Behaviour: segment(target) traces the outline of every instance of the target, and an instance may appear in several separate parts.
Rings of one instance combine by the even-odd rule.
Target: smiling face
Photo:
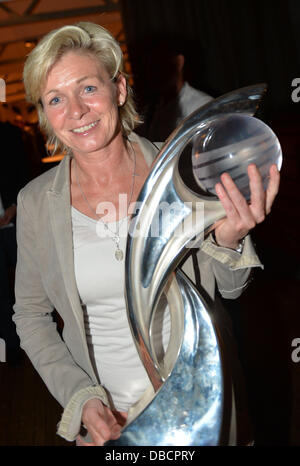
[[[97,58],[90,54],[84,54],[79,51],[70,51],[61,57],[52,68],[47,77],[46,83],[41,96],[44,110],[47,118],[57,138],[76,153],[84,154],[96,152],[108,146],[113,139],[122,132],[119,119],[118,104],[124,102],[126,98],[126,82],[123,76],[119,75],[116,82],[112,82],[107,71]]]

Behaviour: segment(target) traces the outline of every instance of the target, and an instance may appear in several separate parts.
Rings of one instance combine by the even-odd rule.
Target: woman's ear
[[[126,100],[127,96],[127,82],[125,76],[121,73],[120,73],[117,78],[116,84],[117,88],[117,100],[118,106],[123,106]]]

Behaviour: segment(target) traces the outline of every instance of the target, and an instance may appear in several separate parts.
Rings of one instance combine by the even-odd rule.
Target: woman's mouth
[[[78,128],[72,129],[71,131],[75,133],[80,134],[84,133],[88,131],[94,127],[98,124],[99,120],[98,120],[94,122],[89,124]]]

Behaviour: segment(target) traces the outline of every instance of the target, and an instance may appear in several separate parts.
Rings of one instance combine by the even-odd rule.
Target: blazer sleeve
[[[67,407],[68,423],[72,421],[73,413],[77,412],[77,416],[75,433],[67,440],[72,440],[77,430],[80,426],[80,415],[79,410],[74,408],[74,400],[81,404],[91,397],[97,397],[96,389],[89,390],[89,386],[98,389],[98,396],[104,403],[107,399],[104,394],[104,389],[100,386],[95,387],[90,377],[75,362],[66,345],[62,339],[52,318],[53,306],[44,289],[39,269],[36,247],[34,222],[25,208],[22,199],[22,190],[18,197],[17,239],[18,243],[18,257],[16,270],[15,289],[14,321],[20,338],[21,346],[27,354],[33,365],[42,378],[51,393],[63,407]],[[82,389],[87,389],[85,396],[78,397],[78,393],[82,393]],[[70,412],[70,402],[73,407]]]
[[[223,298],[230,299],[235,299],[239,297],[250,282],[252,269],[256,267],[264,268],[256,253],[249,234],[246,236],[242,253],[237,252],[228,248],[217,246],[214,242],[210,234],[207,239],[203,241],[199,249],[192,252],[187,261],[183,264],[182,269],[191,279],[197,285],[201,285],[212,299],[215,297],[216,287]]]

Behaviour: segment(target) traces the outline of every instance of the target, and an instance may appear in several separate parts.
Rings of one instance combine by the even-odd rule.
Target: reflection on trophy
[[[269,166],[275,162],[280,170],[282,158],[280,145],[277,138],[268,126],[253,116],[265,91],[265,85],[257,85],[234,91],[203,106],[182,122],[166,141],[139,196],[139,212],[133,219],[127,243],[126,262],[126,294],[128,317],[136,347],[147,372],[151,383],[149,389],[137,403],[121,436],[117,441],[110,441],[106,445],[158,446],[221,445],[228,436],[226,420],[232,415],[232,382],[227,363],[225,369],[226,351],[222,339],[222,330],[212,317],[213,305],[204,298],[185,275],[176,268],[192,248],[198,248],[214,223],[224,217],[224,210],[214,192],[214,187],[224,170],[229,173],[245,197],[249,199],[247,168],[248,163],[255,163],[259,168],[266,186]],[[151,336],[151,328],[159,300],[163,293],[167,298],[171,321],[170,339],[163,361],[157,358]],[[201,194],[195,192],[183,182],[178,169],[178,161],[183,151],[188,145],[192,145],[192,160],[194,176],[201,190]],[[164,228],[156,235],[152,235],[160,206],[165,203],[180,205],[175,214],[169,209],[164,211]]]

